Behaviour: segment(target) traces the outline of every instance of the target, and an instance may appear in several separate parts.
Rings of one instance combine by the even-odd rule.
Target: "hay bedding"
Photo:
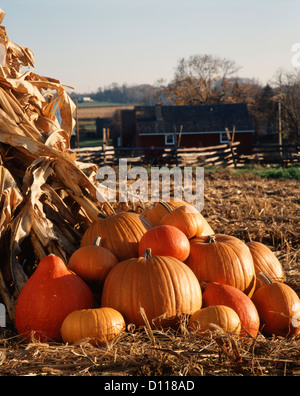
[[[95,177],[97,169],[94,165],[80,162],[70,148],[69,142],[74,123],[73,115],[74,106],[61,83],[57,80],[40,76],[34,73],[34,56],[28,48],[18,46],[9,40],[5,27],[0,25],[1,68],[0,66],[0,242],[1,259],[0,284],[1,297],[7,311],[7,326],[1,329],[0,348],[0,375],[80,375],[157,376],[242,375],[300,375],[300,339],[265,338],[260,334],[257,339],[246,340],[221,333],[211,338],[195,339],[187,330],[185,320],[177,332],[173,330],[150,330],[145,320],[145,328],[140,330],[130,328],[106,347],[95,348],[86,343],[79,345],[45,344],[37,342],[23,343],[17,336],[13,326],[14,308],[19,292],[41,258],[51,252],[66,260],[78,246],[82,235],[91,222],[104,214],[108,214],[122,209],[142,211],[146,204],[112,207],[109,203],[99,204],[96,196]],[[275,251],[283,265],[287,276],[287,281],[299,294],[300,290],[299,235],[299,183],[292,181],[281,181],[263,180],[252,175],[238,177],[227,170],[205,176],[205,204],[203,213],[216,232],[231,234],[245,240],[258,240],[264,242]],[[56,111],[60,111],[62,122],[58,122]],[[5,14],[0,9],[0,24]]]

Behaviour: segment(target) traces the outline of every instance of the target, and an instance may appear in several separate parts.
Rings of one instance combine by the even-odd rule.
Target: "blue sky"
[[[291,69],[292,44],[300,42],[300,0],[294,0],[148,0],[1,0],[0,6],[6,13],[3,23],[11,40],[32,50],[35,56],[35,73],[59,79],[64,84],[74,86],[79,93],[97,91],[98,87],[107,86],[114,82],[121,84],[137,84],[146,83],[153,84],[159,79],[171,80],[179,58],[197,54],[210,54],[235,60],[241,68],[239,75],[243,77],[256,78],[262,83],[269,82],[280,68]]]

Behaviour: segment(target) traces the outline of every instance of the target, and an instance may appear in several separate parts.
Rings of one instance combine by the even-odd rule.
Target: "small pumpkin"
[[[154,226],[160,225],[162,218],[173,210],[181,206],[193,206],[185,201],[179,201],[171,200],[170,202],[166,202],[162,201],[156,202],[149,208],[143,211],[142,215],[146,217],[152,224]],[[213,230],[201,213],[200,213],[203,226],[201,234],[197,232],[197,235],[201,235],[204,236],[214,234]]]
[[[152,225],[145,217],[133,212],[119,212],[119,213],[100,219],[89,227],[84,234],[81,241],[81,247],[93,244],[94,240],[99,236],[101,237],[101,242],[102,246],[108,249],[116,256],[119,261],[134,257],[138,257],[138,249],[139,241],[146,231],[152,227]]]
[[[188,257],[190,250],[190,246],[189,241],[185,234],[177,228],[173,226],[169,225],[160,225],[152,228],[145,233],[142,237],[139,243],[139,255],[142,256],[146,249],[150,247],[152,255],[171,256],[176,258],[181,261],[183,261]]]
[[[87,340],[92,346],[100,346],[110,341],[111,341],[125,330],[125,322],[123,316],[117,311],[112,308],[103,307],[103,308],[76,310],[67,315],[62,324],[61,331],[63,342],[71,344],[85,340]]]
[[[142,212],[142,215],[148,219],[154,227],[160,225],[160,222],[163,217],[171,210],[183,205],[188,205],[188,204],[182,201],[177,201],[173,200],[166,202],[162,201],[156,202],[148,208]]]
[[[169,211],[161,220],[160,225],[173,225],[179,229],[185,234],[188,239],[201,235],[204,227],[203,217],[199,211],[195,207],[191,205],[183,205]]]
[[[195,311],[201,308],[202,300],[202,295],[200,285],[194,273],[182,262],[173,257],[167,256],[151,256],[151,249],[147,249],[142,257],[134,258],[120,262],[109,273],[105,281],[102,295],[101,306],[111,307],[118,311],[123,315],[126,322],[135,324],[137,326],[144,326],[145,322],[141,310],[142,307],[152,328],[155,326],[167,327],[176,326],[179,317],[183,314],[191,314]]]
[[[267,275],[272,281],[283,282],[285,281],[285,276],[283,268],[280,262],[270,248],[264,244],[256,241],[248,242],[246,244],[250,250],[253,258],[256,275],[257,275],[261,272]],[[257,276],[256,287],[256,291],[260,287],[264,285],[264,282]]]
[[[74,272],[89,284],[103,286],[106,277],[109,272],[118,262],[118,260],[114,254],[109,250],[100,245],[101,243],[101,238],[97,237],[94,242],[93,245],[81,247],[74,252],[71,256],[68,263],[68,269]]]
[[[61,342],[61,334],[60,330],[63,321],[68,314],[77,309],[92,308],[96,305],[92,292],[85,282],[77,275],[68,269],[61,258],[51,254],[42,259],[34,272],[24,285],[17,300],[15,312],[15,324],[19,335],[26,339],[30,339],[33,332],[36,339],[43,341],[52,340]]]
[[[220,329],[227,333],[240,334],[241,326],[240,318],[235,311],[231,308],[227,306],[220,305],[216,305],[203,308],[194,312],[191,316],[189,320],[189,330],[197,336],[202,337],[209,336],[210,334],[220,332]]]
[[[205,285],[203,296],[203,306],[205,307],[217,305],[223,305],[232,308],[239,316],[241,323],[241,334],[245,336],[249,335],[255,338],[257,336],[260,326],[260,320],[259,315],[255,306],[251,299],[244,293],[240,290],[232,286],[228,285],[220,284],[216,282],[212,282]]]
[[[190,254],[185,263],[192,269],[200,283],[203,282],[216,282],[233,286],[242,291],[247,295],[251,297],[255,289],[256,279],[255,271],[252,256],[249,249],[245,243],[237,238],[229,235],[220,234],[217,234],[205,237],[198,237],[190,240]]]
[[[284,283],[280,282],[274,282],[262,273],[258,275],[266,283],[254,293],[252,300],[258,311],[260,318],[262,327],[261,330],[264,334],[271,336],[272,335],[285,337],[289,336],[291,337],[300,334],[300,300],[296,292],[291,287]]]

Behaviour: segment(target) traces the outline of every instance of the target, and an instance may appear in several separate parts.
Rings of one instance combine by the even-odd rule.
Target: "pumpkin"
[[[255,306],[251,299],[240,290],[232,286],[211,282],[206,285],[203,294],[203,306],[206,307],[217,305],[223,305],[232,308],[239,316],[241,323],[241,334],[247,336],[248,334],[255,338],[258,333],[260,325],[260,320],[259,315]]]
[[[161,220],[160,225],[172,225],[176,227],[182,231],[186,235],[188,239],[190,239],[196,236],[201,236],[203,229],[204,225],[203,221],[203,217],[199,211],[195,207],[191,205],[183,205],[172,210],[164,216]]]
[[[264,244],[259,242],[254,241],[252,242],[248,242],[246,243],[251,253],[253,258],[256,275],[257,275],[261,272],[267,275],[272,281],[283,282],[285,281],[285,275],[281,264],[273,252]],[[256,290],[260,287],[264,285],[263,281],[257,277]]]
[[[272,282],[265,274],[260,274],[260,278],[264,279],[265,284],[254,293],[252,300],[258,311],[260,318],[262,327],[261,330],[264,334],[271,336],[272,335],[285,337],[290,336],[294,336],[300,333],[300,300],[297,294],[291,287],[284,283],[278,282]]]
[[[155,226],[160,225],[160,222],[162,218],[163,218],[165,214],[169,213],[169,211],[183,205],[188,205],[187,203],[180,201],[171,200],[170,202],[166,202],[162,201],[156,202],[151,206],[147,209],[142,212],[142,215],[148,219],[154,227]]]
[[[76,250],[71,256],[68,263],[68,269],[74,272],[90,285],[94,285],[94,284],[102,286],[106,277],[109,272],[118,262],[118,260],[114,254],[109,250],[105,248],[100,245],[101,241],[101,237],[95,238],[94,245],[84,246]]]
[[[174,209],[184,205],[187,206],[193,206],[188,203],[183,201],[177,201],[173,200],[169,202],[160,201],[155,203],[149,208],[143,211],[142,214],[144,216],[151,222],[153,226],[161,225],[161,219],[167,214]],[[204,236],[214,234],[213,230],[204,217],[200,213],[203,223],[203,227],[201,235]]]
[[[125,322],[123,316],[117,311],[111,308],[104,307],[102,308],[76,310],[67,315],[62,324],[61,330],[62,338],[65,343],[73,344],[82,340],[88,340],[89,343],[94,346],[99,346],[111,341],[125,330]]]
[[[94,240],[99,236],[101,237],[101,242],[102,246],[108,249],[116,256],[119,261],[134,257],[138,257],[138,247],[140,239],[146,231],[152,227],[152,225],[145,217],[133,212],[119,212],[119,213],[100,219],[89,227],[84,234],[81,241],[81,247],[93,244]]]
[[[85,282],[77,275],[68,269],[61,258],[52,254],[43,258],[38,265],[35,271],[27,281],[21,291],[16,303],[15,316],[15,322],[16,328],[19,334],[26,339],[30,339],[33,333],[36,338],[42,341],[48,340],[61,341],[61,336],[60,329],[63,321],[68,314],[76,309],[93,308],[95,304],[94,298],[92,292]]]
[[[195,275],[184,263],[173,257],[169,256],[151,256],[151,249],[147,249],[143,256],[123,261],[117,264],[110,272],[105,281],[102,295],[101,306],[111,307],[117,310],[123,315],[126,322],[141,326],[145,325],[144,317],[141,313],[141,307],[151,326],[171,327],[175,326],[182,314],[191,314],[201,308],[202,300],[202,295],[200,285]]]
[[[203,337],[208,336],[212,333],[216,333],[222,331],[229,333],[239,334],[241,329],[241,324],[240,319],[236,312],[232,309],[226,306],[220,305],[216,305],[203,308],[194,312],[191,316],[189,320],[189,330],[193,333],[198,337]]]
[[[145,233],[142,237],[139,243],[139,254],[141,257],[147,248],[151,248],[152,255],[171,256],[176,258],[181,261],[183,261],[188,257],[190,250],[190,246],[189,241],[185,234],[177,228],[173,226],[169,225],[160,225],[152,228]]]
[[[254,291],[256,282],[256,278],[252,255],[246,244],[237,238],[232,236],[221,234],[212,235],[212,236],[193,238],[190,242],[190,254],[185,262],[193,271],[200,282],[216,282],[233,286],[242,291],[250,297],[251,297]]]

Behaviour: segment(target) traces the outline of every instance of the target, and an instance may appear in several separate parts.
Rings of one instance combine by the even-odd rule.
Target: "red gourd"
[[[157,226],[150,229],[143,235],[139,243],[139,256],[142,256],[146,249],[150,248],[153,256],[159,255],[162,256],[169,256],[174,257],[183,262],[188,257],[190,250],[190,246],[189,241],[185,234],[177,228],[173,226],[169,225],[160,225],[162,226]]]
[[[78,309],[93,308],[95,304],[93,293],[84,281],[78,276],[67,268],[62,259],[52,254],[43,258],[30,278],[29,278],[21,291],[16,304],[15,315],[15,325],[19,334],[26,339],[30,340],[32,336],[42,341],[51,340],[61,342],[61,326],[66,316],[71,312]]]
[[[259,330],[260,323],[260,319],[256,308],[254,304],[248,296],[240,290],[230,285],[220,284],[216,282],[211,282],[206,285],[203,294],[203,306],[207,307],[217,305],[224,305],[233,309],[238,315],[240,319],[241,323],[241,334],[245,335],[249,334],[255,338]]]

